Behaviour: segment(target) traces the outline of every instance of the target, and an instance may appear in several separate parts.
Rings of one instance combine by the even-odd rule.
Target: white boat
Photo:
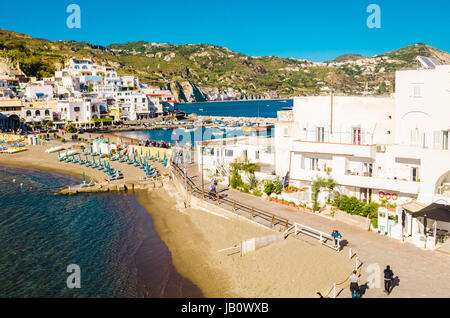
[[[63,157],[68,156],[71,156],[75,154],[78,154],[78,151],[76,150],[72,150],[59,154]]]
[[[45,150],[46,153],[52,153],[60,151],[65,149],[64,147],[60,146],[55,146],[57,147],[50,148]]]
[[[212,133],[212,135],[219,136],[219,135],[222,136],[224,135],[224,132],[216,132]]]

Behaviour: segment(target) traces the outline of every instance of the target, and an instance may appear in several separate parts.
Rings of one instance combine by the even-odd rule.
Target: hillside
[[[224,93],[239,99],[268,98],[272,92],[284,97],[327,93],[327,87],[334,86],[338,92],[349,94],[384,94],[392,92],[395,70],[416,67],[415,56],[420,55],[434,57],[445,63],[450,63],[450,54],[423,44],[412,45],[395,51],[369,58],[356,55],[348,55],[326,63],[314,63],[304,60],[273,57],[251,57],[222,47],[205,44],[176,45],[141,41],[122,44],[114,44],[104,47],[83,42],[67,41],[54,42],[0,29],[0,65],[13,65],[27,75],[40,78],[52,76],[54,72],[62,67],[64,62],[70,57],[91,58],[98,63],[103,63],[116,67],[121,75],[134,75],[139,77],[143,83],[170,89],[180,102],[202,101]]]
[[[343,54],[334,59],[333,62],[342,62],[361,59],[367,58],[365,56],[358,54]]]

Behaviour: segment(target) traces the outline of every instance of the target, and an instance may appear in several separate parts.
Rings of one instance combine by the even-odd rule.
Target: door
[[[324,127],[316,127],[316,141],[319,142],[324,142]]]
[[[361,129],[359,128],[353,128],[352,133],[352,143],[355,144],[360,145],[361,143]]]
[[[411,170],[411,180],[414,182],[418,180],[418,168],[416,167],[412,167]]]
[[[449,149],[448,147],[449,135],[449,131],[443,131],[442,144],[442,148],[443,150],[447,150]]]

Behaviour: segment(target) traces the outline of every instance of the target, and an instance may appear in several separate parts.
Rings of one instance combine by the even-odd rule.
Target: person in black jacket
[[[386,268],[384,271],[384,275],[385,291],[388,294],[390,294],[391,287],[394,274],[390,268],[390,267],[388,264]]]

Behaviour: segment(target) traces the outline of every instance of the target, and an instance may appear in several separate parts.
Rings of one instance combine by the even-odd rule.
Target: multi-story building
[[[41,100],[46,100],[53,99],[55,91],[53,85],[30,85],[25,88],[25,95],[27,98]]]
[[[101,118],[101,108],[104,107],[106,108],[106,101],[100,100],[81,100],[72,99],[65,101],[59,101],[57,105],[58,111],[61,115],[62,120],[70,121],[76,123],[91,123],[92,120],[99,119]]]
[[[9,99],[0,100],[0,129],[17,129],[21,127],[21,120],[24,105],[22,100],[15,99],[11,100]]]
[[[293,111],[279,112],[275,131],[276,161],[277,175],[288,176],[291,183],[301,187],[309,187],[318,176],[327,177],[327,170],[339,185],[338,190],[347,195],[355,196],[363,201],[378,201],[386,199],[392,203],[404,203],[415,199],[424,203],[438,202],[450,204],[450,161],[450,152],[448,148],[448,135],[450,127],[450,65],[427,69],[408,71],[400,71],[396,73],[396,92],[394,97],[351,97],[347,96],[325,97],[295,97]]]
[[[197,160],[198,166],[198,170],[202,172],[202,165],[204,170],[210,171],[212,175],[216,174],[227,175],[230,170],[230,165],[233,161],[257,163],[257,169],[254,174],[258,180],[268,179],[272,179],[276,178],[275,169],[275,152],[274,139],[266,136],[244,136],[221,139],[211,139],[215,137],[205,133],[204,137],[206,141],[202,141],[197,142],[197,158],[203,158]],[[177,132],[177,139],[182,138],[186,143],[191,137],[190,132]]]

